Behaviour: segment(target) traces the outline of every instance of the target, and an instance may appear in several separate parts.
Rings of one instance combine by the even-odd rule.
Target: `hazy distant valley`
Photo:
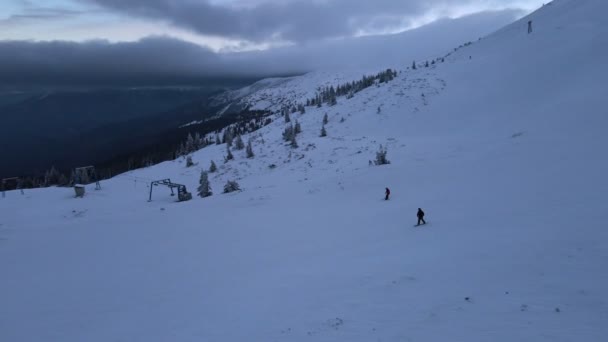
[[[0,165],[0,177],[39,175],[52,166],[66,171],[76,166],[111,162],[115,158],[128,155],[162,143],[170,144],[182,140],[187,133],[182,133],[179,127],[194,120],[203,120],[217,113],[219,103],[210,104],[209,98],[227,90],[241,87],[255,81],[250,79],[239,79],[196,87],[157,87],[35,90],[7,90],[0,92],[0,147],[0,158],[4,161]]]

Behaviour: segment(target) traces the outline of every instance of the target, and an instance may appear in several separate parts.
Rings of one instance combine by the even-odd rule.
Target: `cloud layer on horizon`
[[[312,70],[356,67],[361,68],[406,67],[412,60],[436,57],[467,41],[475,40],[513,21],[521,12],[510,10],[480,13],[457,19],[440,20],[420,28],[398,34],[333,40],[323,40],[286,47],[254,52],[228,53],[216,53],[207,48],[170,37],[150,37],[134,42],[111,43],[102,40],[79,43],[62,41],[48,42],[14,41],[0,41],[0,86],[27,85],[175,85],[200,84],[211,78],[244,77],[262,77],[306,72]]]
[[[200,34],[254,42],[283,41],[298,43],[334,38],[352,37],[362,33],[381,33],[402,31],[426,19],[432,21],[441,17],[451,17],[491,10],[522,9],[522,1],[518,0],[329,0],[269,0],[252,2],[229,0],[211,2],[206,0],[77,0],[82,3],[96,5],[101,8],[135,18],[145,18],[151,20],[168,22],[176,27],[184,28]],[[540,5],[542,0],[529,0],[526,2]]]

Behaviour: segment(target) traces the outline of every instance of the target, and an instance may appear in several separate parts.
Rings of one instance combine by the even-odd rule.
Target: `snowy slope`
[[[247,87],[233,91],[228,91],[219,95],[214,98],[213,104],[217,106],[222,105],[226,106],[217,114],[221,115],[233,108],[237,111],[248,107],[252,110],[266,110],[274,112],[278,112],[284,108],[290,108],[299,104],[304,104],[306,99],[313,98],[319,89],[325,87],[334,86],[358,80],[363,76],[377,73],[380,70],[372,70],[350,69],[337,72],[320,71],[316,72],[312,72],[298,77],[270,78],[261,80]]]
[[[10,191],[0,201],[0,341],[564,341],[604,341],[608,332],[608,278],[606,274],[608,206],[606,202],[608,165],[604,152],[608,137],[603,132],[608,123],[604,102],[608,49],[606,41],[608,3],[598,0],[556,0],[523,20],[454,53],[435,67],[408,71],[406,63],[395,81],[366,89],[351,99],[339,98],[336,107],[308,108],[306,114],[293,114],[303,128],[295,151],[280,140],[285,124],[279,119],[252,135],[256,158],[246,159],[243,151],[234,151],[236,160],[222,163],[226,145],[212,146],[192,154],[197,166],[187,169],[183,160],[168,162],[115,177],[82,199],[74,199],[71,190],[55,188],[27,191],[25,197]],[[280,107],[281,99],[303,102],[320,85],[361,77],[362,72],[346,72],[341,75],[310,74],[252,92],[243,97],[260,108]],[[177,204],[164,188],[155,188],[153,202],[147,202],[149,180],[169,178],[195,191],[200,170],[207,169],[213,159],[220,168],[211,178],[214,196]],[[368,166],[380,144],[388,146],[389,166]],[[237,179],[244,190],[240,193],[220,194],[228,179]],[[416,208],[427,211],[428,226],[414,228]],[[322,116],[328,113],[327,137],[319,138]],[[387,185],[392,191],[391,201],[382,200]],[[533,20],[534,34],[527,35],[527,20]]]

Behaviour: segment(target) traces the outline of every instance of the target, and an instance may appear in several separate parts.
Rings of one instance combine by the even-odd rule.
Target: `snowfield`
[[[295,150],[281,139],[285,123],[280,117],[251,136],[256,158],[246,159],[245,150],[233,152],[235,160],[223,163],[227,145],[212,145],[191,155],[196,165],[187,169],[182,159],[127,173],[102,182],[102,191],[88,185],[86,197],[77,200],[72,189],[50,188],[7,193],[0,201],[0,341],[160,341],[581,341],[605,341],[608,337],[608,204],[607,111],[605,106],[608,51],[608,3],[600,0],[557,0],[490,36],[454,52],[435,66],[408,71],[411,61],[405,60],[395,81],[371,87],[331,107],[307,107],[305,114],[291,114],[303,127]],[[233,97],[258,109],[278,110],[287,103],[305,102],[319,86],[358,79],[368,71],[342,73],[313,73],[242,90]],[[196,198],[178,204],[166,188],[154,187],[153,201],[148,203],[149,181],[166,178],[186,185]],[[220,169],[209,175],[214,196],[202,199],[195,196],[201,170],[207,170],[212,159]],[[369,166],[381,144],[388,147],[389,166]],[[238,180],[243,192],[221,194],[227,180]],[[428,225],[413,228],[417,207],[425,209]],[[327,137],[319,137],[324,114],[328,114]],[[527,35],[527,20],[533,20],[534,33]],[[391,200],[384,201],[384,187],[391,188]]]

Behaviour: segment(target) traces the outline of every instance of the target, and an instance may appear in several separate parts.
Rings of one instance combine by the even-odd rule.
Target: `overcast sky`
[[[427,58],[434,54],[451,49],[455,45],[485,35],[541,6],[544,0],[1,0],[0,5],[0,84],[18,81],[29,82],[78,79],[82,82],[102,78],[132,78],[179,77],[221,76],[229,73],[259,75],[305,71],[317,68],[370,66],[396,63],[405,58]]]

